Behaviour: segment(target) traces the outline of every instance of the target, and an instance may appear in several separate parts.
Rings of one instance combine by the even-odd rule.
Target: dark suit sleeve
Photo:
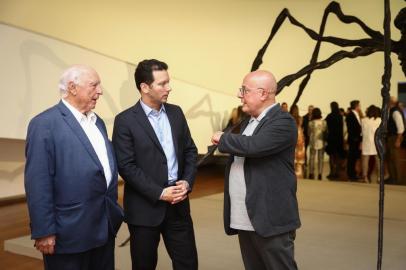
[[[120,115],[116,117],[113,130],[113,136],[112,140],[116,155],[119,172],[124,181],[134,189],[154,203],[160,199],[163,188],[158,185],[145,174],[142,169],[137,166],[136,159],[136,155],[141,155],[144,153],[136,153],[133,141],[134,139],[128,126],[130,124],[125,118],[121,118]],[[150,165],[154,167],[154,164]]]
[[[54,156],[54,145],[50,128],[46,123],[45,119],[34,118],[29,124],[26,142],[26,161],[24,182],[31,224],[32,239],[35,239],[55,234],[56,232],[54,205],[53,188],[55,171]]]
[[[361,126],[358,121],[354,113],[352,112],[350,113],[349,113],[345,120],[346,120],[347,129],[348,135],[348,142],[360,142],[361,140]]]
[[[226,133],[221,136],[218,147],[220,152],[227,153],[238,156],[256,158],[270,155],[278,153],[291,146],[296,145],[297,139],[297,128],[293,119],[287,117],[272,120],[272,122],[267,120],[256,134],[250,136],[246,136],[239,134]]]
[[[183,141],[184,145],[183,148],[184,166],[182,175],[178,178],[188,181],[190,190],[192,190],[195,179],[197,169],[196,165],[197,159],[197,149],[191,136],[189,128],[185,117],[182,111],[181,111],[183,123]]]

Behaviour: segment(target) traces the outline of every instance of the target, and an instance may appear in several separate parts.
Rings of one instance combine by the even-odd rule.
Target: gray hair
[[[63,98],[67,96],[68,92],[67,93],[69,83],[72,82],[75,84],[80,84],[82,75],[85,73],[89,72],[90,67],[83,65],[74,65],[65,70],[62,74],[59,81],[58,86],[58,87]]]

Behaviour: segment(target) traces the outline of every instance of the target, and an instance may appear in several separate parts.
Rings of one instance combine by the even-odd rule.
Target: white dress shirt
[[[90,142],[93,147],[99,160],[102,165],[106,181],[107,186],[109,185],[112,179],[112,174],[109,161],[107,152],[106,143],[103,136],[101,132],[96,125],[97,116],[94,112],[90,111],[85,115],[80,112],[66,101],[63,98],[62,101],[67,108],[71,111],[75,118],[77,120],[87,136]]]
[[[404,125],[403,119],[399,111],[394,111],[392,115],[393,119],[394,120],[396,125],[398,135],[399,134],[403,134],[404,130],[405,130]]]
[[[366,117],[362,119],[362,155],[377,155],[377,151],[374,140],[375,133],[381,122],[381,118],[370,118]]]

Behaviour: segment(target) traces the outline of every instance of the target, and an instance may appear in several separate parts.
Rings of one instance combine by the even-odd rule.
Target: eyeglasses
[[[257,90],[266,90],[263,88],[249,89],[244,86],[243,86],[239,88],[239,93],[242,97],[243,96],[250,92],[250,91]]]

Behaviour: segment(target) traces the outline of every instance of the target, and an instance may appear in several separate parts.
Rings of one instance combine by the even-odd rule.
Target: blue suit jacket
[[[105,140],[113,178],[108,187],[105,178],[103,168],[87,136],[78,122],[66,106],[61,102],[33,118],[29,124],[26,143],[25,187],[31,223],[32,238],[35,239],[50,235],[56,235],[55,253],[73,253],[82,252],[105,244],[109,236],[109,232],[116,234],[121,224],[123,216],[121,208],[117,203],[117,179],[118,175],[112,147],[108,139],[104,122],[98,117],[96,123]]]

